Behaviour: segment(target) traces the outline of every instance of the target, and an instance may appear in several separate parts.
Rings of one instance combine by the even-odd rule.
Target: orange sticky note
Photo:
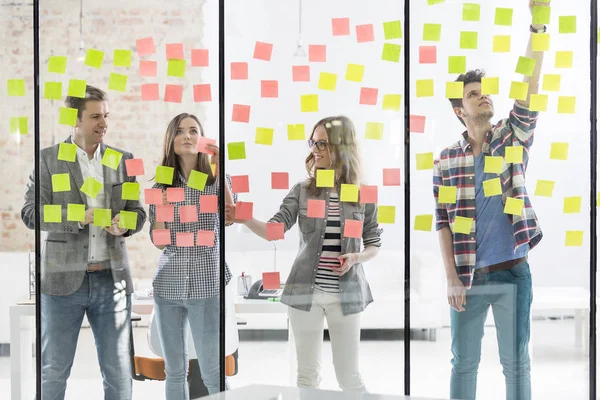
[[[171,237],[170,230],[168,229],[157,229],[152,231],[152,240],[155,245],[171,245]]]
[[[188,205],[186,206],[181,206],[178,208],[179,214],[179,218],[181,223],[197,222],[198,220],[198,215],[197,210],[195,205]]]
[[[425,128],[426,116],[414,115],[410,115],[410,121],[409,119],[410,128],[410,132],[420,133],[424,133]]]
[[[232,117],[232,121],[237,122],[249,123],[250,114],[250,110],[251,106],[249,105],[234,104],[233,106]]]
[[[142,84],[141,87],[141,91],[142,101],[155,101],[159,100],[159,85],[156,83],[152,83],[150,84]]]
[[[144,189],[144,192],[145,204],[152,205],[162,205],[162,190],[157,188],[153,189]]]
[[[378,93],[378,89],[374,88],[362,87],[360,93],[360,95],[359,104],[370,105],[376,105],[377,103]]]
[[[275,240],[284,239],[284,225],[283,223],[275,222],[270,222],[266,224],[266,232],[267,240],[271,240],[269,241]]]
[[[215,195],[201,195],[200,198],[200,213],[214,213],[218,212],[218,197]]]
[[[148,38],[144,38],[136,40],[136,45],[138,53],[139,56],[143,56],[153,54],[155,53],[155,47],[154,42],[152,37],[146,37]]]
[[[289,173],[287,172],[272,172],[271,175],[271,185],[272,189],[289,189]]]
[[[230,64],[231,78],[233,80],[247,80],[248,78],[248,63],[246,62],[233,62]]]
[[[184,48],[183,43],[170,43],[166,44],[166,58],[169,59],[175,59],[182,60],[185,58],[184,55]]]
[[[199,84],[193,86],[194,97],[194,101],[197,102],[209,102],[212,100],[211,89],[211,85],[209,84]]]
[[[273,47],[273,45],[268,43],[257,41],[255,45],[254,51],[253,58],[266,61],[270,61],[272,53]]]
[[[139,70],[140,76],[153,76],[151,77],[157,76],[157,62],[155,61],[146,61],[142,60],[139,64]]]
[[[235,219],[245,220],[249,220],[252,219],[253,215],[253,203],[251,202],[243,202],[239,201],[236,203],[235,210],[235,216],[234,214]]]
[[[178,85],[168,84],[165,86],[165,90],[164,101],[167,102],[181,103],[182,102],[183,90],[183,85]]]
[[[280,272],[264,272],[262,273],[263,285],[263,289],[267,290],[272,289],[280,289]]]
[[[144,175],[144,166],[143,159],[139,158],[134,158],[136,159],[129,159],[125,160],[126,170],[128,176],[135,176]]]
[[[324,218],[325,216],[325,200],[308,199],[307,214],[308,217],[315,218]]]
[[[306,82],[310,81],[310,66],[292,66],[292,73],[293,81],[298,82]]]
[[[170,202],[183,202],[185,199],[184,188],[174,188],[170,187],[166,189],[167,197],[167,201]]]
[[[156,221],[159,222],[174,222],[174,205],[166,205],[158,204],[160,205],[156,205]]]
[[[362,238],[363,223],[362,221],[356,220],[346,220],[344,226],[343,236],[345,237],[354,238]]]
[[[176,246],[179,247],[194,247],[194,233],[192,232],[177,232],[176,235]]]
[[[374,41],[374,33],[373,24],[365,24],[361,25],[357,25],[356,28],[356,32],[357,42],[359,43],[370,42]]]
[[[201,230],[197,232],[196,244],[197,246],[201,246],[214,247],[215,241],[215,231]]]
[[[237,176],[231,176],[231,182],[232,180],[231,189],[233,193],[248,193],[249,191],[249,179],[248,175],[241,175]]]
[[[384,168],[383,171],[383,186],[400,186],[400,169],[398,168]]]
[[[345,36],[350,34],[350,23],[349,18],[345,17],[347,18],[332,18],[332,35],[335,36]]]
[[[214,152],[208,149],[207,145],[216,145],[216,139],[209,138],[200,136],[198,139],[197,147],[197,151],[203,153],[210,155],[214,155]]]
[[[437,61],[437,47],[435,46],[420,46],[419,49],[419,63],[424,64],[435,64]]]
[[[262,80],[261,83],[261,97],[264,98],[278,98],[278,81],[276,80]]]
[[[309,57],[308,55],[309,62],[326,62],[326,45],[309,45]]]
[[[192,49],[191,52],[191,66],[206,67],[210,66],[209,65],[209,53],[208,49]]]
[[[378,202],[378,187],[376,186],[361,186],[360,189],[360,204],[365,204],[372,203],[374,204]]]

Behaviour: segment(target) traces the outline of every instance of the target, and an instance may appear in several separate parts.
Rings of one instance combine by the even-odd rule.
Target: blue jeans
[[[477,374],[481,353],[481,343],[484,332],[484,326],[489,306],[491,306],[495,322],[500,359],[506,384],[506,398],[510,400],[531,400],[530,360],[528,350],[530,335],[530,310],[532,299],[532,282],[528,262],[523,262],[508,270],[475,275],[472,287],[467,293],[465,311],[458,312],[451,308],[452,368],[450,390],[450,397],[454,399],[475,399]]]
[[[189,400],[189,391],[187,380],[189,367],[187,323],[188,320],[191,332],[203,382],[211,395],[220,391],[219,332],[220,314],[219,296],[203,299],[175,300],[165,299],[155,294],[154,299],[158,330],[165,363],[166,383],[166,400]]]
[[[41,295],[42,387],[42,400],[64,400],[67,383],[76,350],[78,338],[84,316],[87,315],[95,340],[99,364],[103,380],[105,400],[130,400],[132,396],[131,365],[130,360],[130,332],[131,300],[124,288],[118,288],[113,281],[111,270],[87,273],[79,289],[72,294],[67,296]]]

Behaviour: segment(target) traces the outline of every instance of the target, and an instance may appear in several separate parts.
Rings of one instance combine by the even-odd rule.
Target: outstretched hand
[[[550,6],[550,2],[551,0],[544,1],[534,0],[529,0],[529,6],[530,12],[533,16],[533,7],[536,6],[543,6],[548,7]]]

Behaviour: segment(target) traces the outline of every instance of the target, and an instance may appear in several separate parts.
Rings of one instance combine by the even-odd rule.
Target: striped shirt
[[[471,287],[476,260],[476,229],[475,178],[474,157],[471,145],[467,141],[467,133],[465,130],[462,140],[443,150],[434,163],[433,185],[436,208],[436,231],[448,226],[453,233],[453,246],[455,263],[458,276],[468,290]],[[482,150],[483,155],[499,157],[502,165],[500,173],[495,175],[500,179],[502,194],[502,201],[505,205],[509,198],[511,202],[523,204],[519,215],[510,215],[515,241],[514,252],[522,245],[528,245],[531,250],[542,238],[542,232],[525,187],[525,173],[528,165],[529,151],[532,145],[538,112],[530,111],[516,102],[508,118],[500,121],[487,134]],[[521,146],[523,158],[521,163],[506,162],[504,157],[509,146]],[[439,203],[439,194],[441,186],[448,187],[452,190],[456,189],[456,203]],[[472,223],[469,234],[456,232],[454,228],[457,216],[470,219]]]
[[[333,271],[332,267],[338,268],[340,264],[339,258],[341,254],[341,234],[340,213],[339,198],[337,193],[330,192],[327,221],[320,259],[315,279],[315,287],[323,291],[333,293],[339,293],[339,275]]]

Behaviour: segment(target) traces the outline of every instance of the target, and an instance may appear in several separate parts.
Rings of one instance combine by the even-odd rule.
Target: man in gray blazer
[[[124,161],[133,158],[132,154],[104,144],[109,111],[106,93],[92,86],[87,86],[85,98],[67,97],[65,101],[66,106],[77,110],[77,120],[72,135],[62,143],[43,149],[39,155],[40,159],[40,229],[48,233],[42,248],[41,274],[42,352],[42,399],[47,400],[61,400],[65,398],[66,384],[72,366],[83,318],[86,314],[94,335],[104,385],[105,399],[127,400],[132,398],[129,349],[132,282],[124,237],[140,232],[146,220],[146,213],[139,201],[139,187],[134,176],[128,176]],[[27,185],[24,205],[21,211],[22,220],[29,229],[35,229],[35,199],[34,175],[32,174]]]

